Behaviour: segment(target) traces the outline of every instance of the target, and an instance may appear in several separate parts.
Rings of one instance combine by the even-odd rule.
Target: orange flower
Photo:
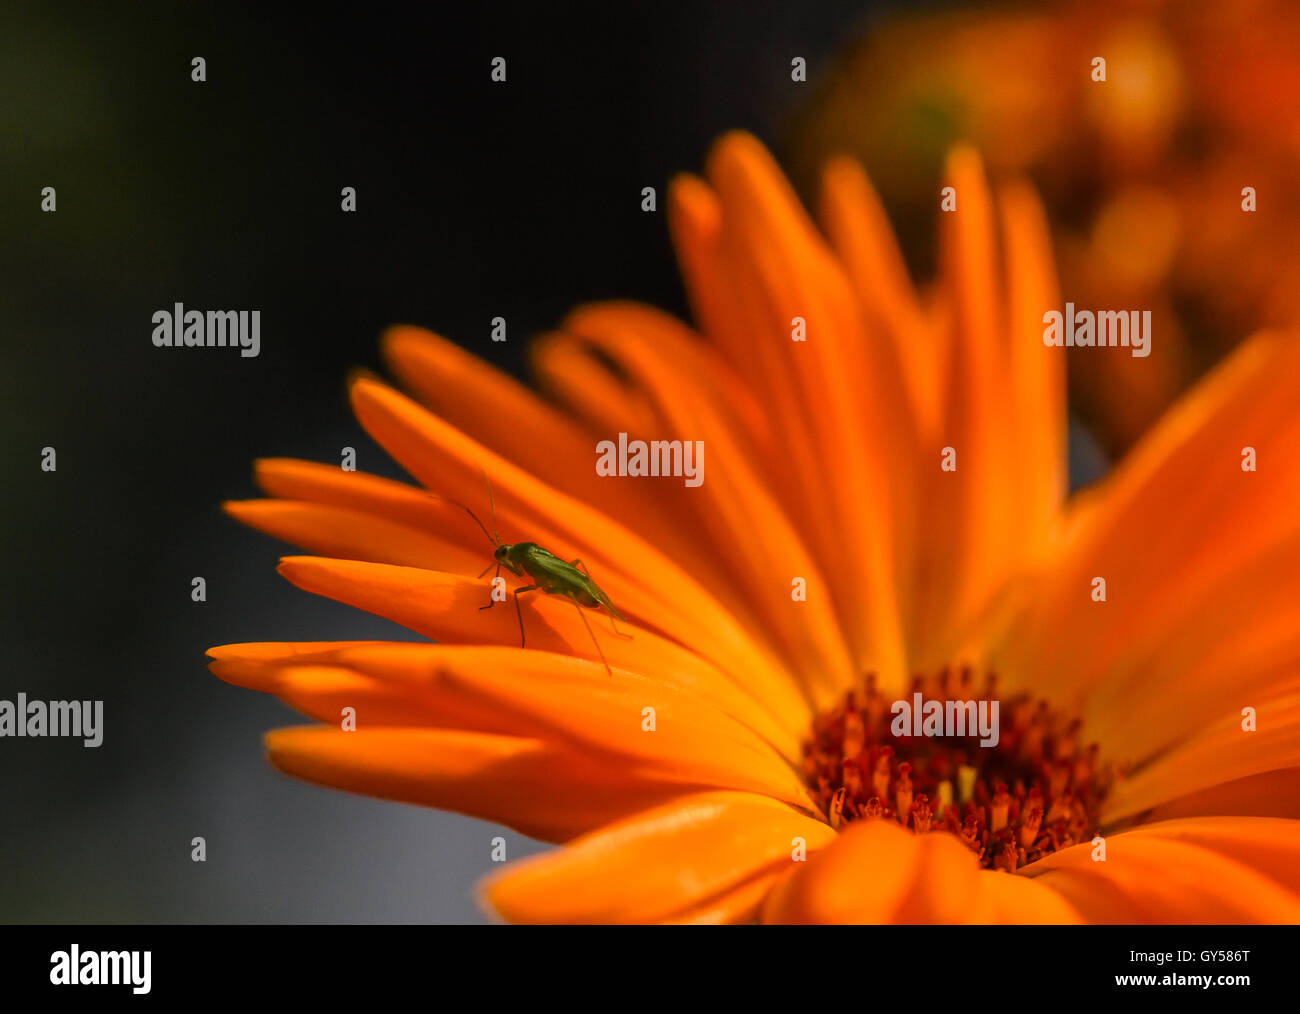
[[[227,504],[234,517],[318,555],[284,558],[279,570],[298,587],[387,617],[439,643],[333,642],[229,645],[211,650],[221,679],[274,694],[322,724],[269,734],[272,763],[316,783],[471,814],[568,847],[509,866],[483,887],[494,910],[514,921],[1298,921],[1300,898],[1300,758],[1299,489],[1300,342],[1276,334],[1256,337],[1177,405],[1108,479],[1066,503],[1063,359],[1041,341],[1043,310],[1059,305],[1041,211],[1022,183],[991,194],[975,154],[957,150],[947,165],[959,208],[942,216],[942,269],[931,298],[916,295],[866,176],[846,160],[827,168],[819,236],[765,150],[746,134],[719,141],[704,180],[683,176],[672,187],[672,229],[702,334],[646,306],[610,303],[581,308],[536,346],[536,366],[559,409],[445,340],[406,326],[385,336],[386,358],[418,402],[366,376],[352,382],[359,421],[423,487],[469,505],[486,505],[481,469],[490,478],[503,540],[537,542],[566,559],[580,558],[630,623],[622,640],[592,613],[599,653],[572,602],[542,595],[524,600],[525,650],[512,607],[489,608],[488,541],[465,512],[416,486],[302,461],[261,460],[256,477],[271,499]],[[599,477],[593,466],[597,442],[617,436],[704,441],[706,479]],[[999,701],[1000,741],[894,734],[893,700]],[[357,731],[339,729],[341,709],[355,708]],[[1259,470],[1242,470],[1250,446]]]

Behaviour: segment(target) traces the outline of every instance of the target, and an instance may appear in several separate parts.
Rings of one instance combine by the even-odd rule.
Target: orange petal
[[[216,660],[209,666],[215,675],[232,684],[271,693],[280,694],[280,675],[296,667],[330,667],[346,669],[382,684],[382,694],[438,695],[438,719],[428,724],[530,736],[542,735],[538,721],[506,706],[481,688],[472,693],[458,692],[448,674],[453,660],[460,671],[478,675],[490,664],[504,671],[502,693],[518,688],[532,668],[568,664],[568,657],[527,650],[372,641],[336,642],[228,645],[208,651]],[[705,667],[696,671],[682,665],[635,677],[620,667],[609,674],[587,662],[573,663],[586,679],[583,692],[600,691],[612,683],[635,689],[650,685],[714,708],[747,728],[792,762],[798,760],[804,729],[788,729],[749,694]],[[291,702],[309,715],[333,723],[339,716],[329,703],[308,710],[305,698]],[[554,683],[543,676],[541,686],[553,689]]]
[[[389,327],[382,339],[383,354],[393,372],[427,406],[446,421],[519,466],[565,489],[573,482],[584,482],[593,471],[589,466],[592,442],[586,432],[513,378],[457,345],[425,329],[409,326]]]
[[[1300,821],[1270,818],[1203,818],[1187,820],[1173,820],[1141,826],[1126,833],[1126,838],[1153,837],[1196,844],[1228,856],[1275,881],[1294,893],[1300,893]]]
[[[954,836],[943,832],[918,835],[889,820],[868,820],[851,823],[833,844],[784,877],[770,895],[763,912],[764,922],[856,924],[901,923],[1056,923],[1080,921],[1077,912],[1055,893],[1016,876],[981,869],[974,855]]]
[[[1300,768],[1285,768],[1216,784],[1211,787],[1162,803],[1145,815],[1145,819],[1153,821],[1212,816],[1273,817],[1300,818]]]
[[[498,727],[469,726],[448,711],[452,710],[431,694],[413,693],[345,668],[317,665],[295,665],[287,667],[263,667],[258,674],[260,684],[249,688],[274,694],[307,717],[341,728],[345,716],[355,720],[355,728],[368,730],[381,727],[421,727],[468,728],[483,732],[514,732]],[[217,675],[230,670],[230,664],[217,662],[210,666]]]
[[[757,875],[739,886],[725,890],[719,894],[702,901],[668,919],[668,923],[682,925],[729,925],[757,923],[765,898],[780,878],[779,873],[769,872]]]
[[[1023,869],[1026,876],[1063,894],[1090,922],[1162,924],[1167,923],[1220,924],[1261,923],[1294,923],[1300,920],[1300,900],[1296,872],[1300,855],[1300,821],[1229,817],[1166,822],[1107,837],[1105,861],[1092,861],[1093,846],[1087,842],[1051,855]]]
[[[311,782],[371,796],[426,805],[504,824],[539,840],[564,841],[625,816],[662,803],[681,793],[681,787],[631,780],[593,764],[588,757],[528,739],[455,730],[386,728],[348,732],[316,726],[274,730],[265,737],[271,762],[283,772]]]
[[[950,609],[960,590],[956,564],[960,561],[953,545],[939,541],[946,532],[956,531],[948,504],[953,486],[937,468],[942,449],[953,441],[946,420],[952,329],[921,307],[881,205],[865,173],[854,160],[839,157],[825,168],[821,213],[828,234],[848,274],[868,325],[871,348],[881,346],[872,368],[886,376],[901,375],[907,420],[887,421],[888,443],[898,445],[892,470],[913,475],[914,490],[895,504],[894,549],[897,562],[895,579],[907,640],[907,653],[912,669],[951,663],[953,657],[944,626],[951,624]]]
[[[710,336],[743,375],[750,375],[746,337],[739,326],[732,292],[723,261],[725,254],[722,241],[722,210],[715,193],[704,181],[690,174],[681,174],[673,179],[669,192],[669,222],[684,282],[690,296],[695,317],[702,332]]]
[[[810,810],[815,808],[791,762],[747,724],[695,693],[617,670],[610,674],[591,663],[545,652],[507,648],[411,645],[340,652],[318,662],[293,661],[283,666],[263,664],[245,682],[277,695],[312,717],[337,724],[343,707],[353,707],[358,727],[379,725],[442,726],[478,720],[480,731],[509,734],[570,747],[632,778],[761,792]],[[235,667],[230,662],[212,664],[218,675]]]
[[[585,309],[571,316],[564,326],[619,363],[659,407],[665,422],[664,438],[700,439],[707,453],[703,485],[690,491],[697,515],[729,562],[734,574],[733,583],[745,589],[752,608],[761,616],[765,627],[779,636],[791,668],[811,680],[820,678],[818,703],[827,707],[858,681],[858,672],[846,653],[844,639],[835,615],[833,591],[759,475],[747,465],[749,458],[727,421],[711,408],[711,391],[678,365],[688,356],[689,338],[684,328],[666,315],[636,307],[605,305]],[[801,576],[808,583],[808,601],[796,604],[791,601],[791,578]],[[751,533],[762,533],[763,552],[756,554]]]
[[[735,311],[737,302],[722,243],[722,211],[716,195],[704,181],[690,174],[679,174],[672,182],[669,193],[669,222],[684,283],[689,292],[699,332],[709,337],[724,363],[741,383],[724,387],[733,415],[759,448],[757,464],[780,497],[786,498],[796,493],[775,449],[779,445],[767,400],[758,394],[764,387],[752,382],[756,374],[763,375],[763,369],[755,370],[755,355],[776,364],[775,350],[760,346],[751,349],[743,321]]]
[[[710,409],[718,414],[734,440],[742,444],[747,455],[758,456],[771,444],[771,420],[762,404],[721,356],[684,323],[650,305],[623,300],[585,304],[575,309],[566,317],[562,327],[564,331],[588,337],[598,336],[602,324],[621,325],[628,339],[638,339],[661,360],[672,359],[677,375],[708,390]],[[661,339],[669,344],[667,348],[657,345]],[[644,384],[634,384],[644,394]],[[627,381],[637,381],[638,377],[626,376]]]
[[[1163,620],[1134,635],[1120,663],[1089,688],[1084,714],[1089,737],[1096,740],[1111,758],[1122,761],[1143,760],[1201,733],[1227,715],[1239,715],[1241,708],[1284,693],[1300,672],[1300,532],[1223,575],[1179,585],[1164,594],[1182,605],[1168,604]],[[1170,709],[1168,701],[1176,699],[1179,707]]]
[[[280,642],[249,642],[228,644],[209,648],[205,654],[219,661],[254,663],[269,661],[280,661],[297,656],[308,658],[342,648],[382,645],[390,642],[371,640],[350,641]]]
[[[530,345],[530,358],[542,388],[571,409],[595,431],[607,433],[627,432],[631,434],[647,435],[653,432],[655,417],[653,407],[642,392],[632,387],[608,368],[569,344],[557,343],[543,336]]]
[[[460,508],[431,496],[424,490],[408,484],[362,472],[346,471],[331,465],[294,459],[268,459],[255,462],[255,478],[259,486],[272,497],[323,504],[379,518],[422,532],[433,532],[468,549],[480,548],[484,563],[491,558],[491,546],[469,516]]]
[[[537,725],[490,704],[436,691],[424,653],[438,650],[439,646],[414,643],[371,641],[346,642],[274,642],[226,645],[208,650],[215,660],[208,665],[213,674],[232,685],[276,695],[305,715],[330,725],[341,725],[343,707],[352,708],[357,726],[424,726],[528,737],[537,732]]]
[[[482,496],[483,472],[490,478],[500,527],[509,542],[519,531],[566,559],[581,558],[619,608],[666,632],[721,665],[773,685],[790,681],[775,660],[765,656],[735,621],[685,570],[625,527],[583,503],[553,489],[487,450],[391,389],[362,379],[352,385],[353,406],[362,425],[416,478],[463,503]]]
[[[507,601],[487,609],[479,608],[491,599],[489,584],[433,571],[313,557],[290,557],[281,561],[280,572],[299,588],[375,613],[428,637],[447,643],[519,645],[519,616]],[[599,662],[600,654],[592,640],[594,634],[610,666],[633,672],[674,679],[684,686],[735,702],[737,689],[762,707],[769,717],[764,728],[770,730],[773,716],[789,736],[803,734],[812,718],[801,699],[780,705],[749,680],[736,679],[672,641],[633,625],[630,639],[615,637],[596,616],[591,635],[572,602],[533,594],[533,601],[521,605],[526,646],[539,650],[574,655]]]
[[[592,481],[607,495],[584,497],[675,561],[690,561],[690,573],[731,615],[753,632],[763,629],[751,612],[749,600],[720,551],[726,546],[713,538],[708,528],[697,523],[701,491],[686,486],[681,476],[597,476],[590,467]],[[696,339],[677,343],[674,371],[679,384],[707,390],[712,417],[726,417],[742,445],[733,452],[745,461],[763,460],[739,428],[737,404],[729,400],[725,392],[744,393],[734,378],[717,372],[723,368]],[[712,476],[719,449],[700,432],[675,433],[669,420],[650,396],[653,392],[620,369],[621,382],[629,384],[645,402],[648,416],[643,430],[610,429],[599,431],[602,440],[615,441],[624,432],[630,440],[706,439],[708,475]],[[557,332],[541,336],[535,347],[539,360],[586,358],[603,369],[614,369],[625,365],[594,347],[595,343]],[[589,317],[620,316],[625,312],[638,316],[650,313],[649,309],[614,303],[591,305],[571,314],[569,323]],[[624,340],[637,341],[636,331],[621,335]],[[624,500],[635,505],[633,510],[620,505]],[[623,500],[611,498],[615,491]]]
[[[453,343],[420,328],[405,326],[388,329],[383,339],[384,354],[397,376],[443,419],[529,473],[620,520],[678,559],[699,558],[707,552],[684,526],[672,524],[658,498],[649,495],[646,485],[620,483],[598,475],[593,465],[597,438],[592,432],[559,412],[517,381]]]
[[[1221,584],[1248,560],[1265,556],[1300,528],[1293,505],[1300,499],[1300,471],[1289,465],[1300,452],[1300,421],[1294,413],[1300,369],[1300,342],[1294,334],[1261,334],[1243,345],[1166,415],[1102,485],[1076,499],[1071,539],[1050,574],[1035,591],[1033,609],[1020,630],[1012,631],[998,660],[1000,672],[1049,673],[1062,696],[1080,695],[1103,674],[1113,674],[1141,660],[1132,651],[1160,632],[1172,646],[1186,633],[1176,621],[1198,597],[1233,594],[1232,586]],[[1258,450],[1259,472],[1242,472],[1242,450],[1248,446]],[[1092,580],[1099,575],[1107,580],[1107,602],[1091,602]],[[1231,533],[1231,537],[1206,538],[1206,533]]]
[[[873,325],[873,338],[889,343],[906,384],[912,415],[920,432],[933,436],[939,428],[941,398],[946,388],[946,351],[939,341],[924,340],[926,327],[919,301],[883,207],[865,172],[856,161],[842,156],[829,162],[824,171],[821,216],[829,239],[854,286],[855,293]]]
[[[478,575],[484,568],[485,555],[481,549],[476,552],[437,536],[358,511],[300,501],[278,500],[227,501],[223,507],[232,517],[261,531],[316,553],[348,559],[434,569],[464,575]]]
[[[1229,712],[1202,733],[1157,759],[1113,787],[1105,803],[1103,818],[1108,822],[1135,815],[1175,799],[1226,782],[1278,770],[1300,767],[1300,693],[1294,692],[1286,696],[1241,702],[1256,707],[1257,731],[1243,731],[1241,708]],[[1292,677],[1293,687],[1300,686],[1300,677]]]
[[[699,328],[715,345],[755,400],[784,423],[777,431],[767,423],[753,430],[756,439],[766,448],[797,445],[798,440],[786,441],[783,431],[793,422],[802,435],[804,423],[796,397],[785,379],[785,371],[778,345],[753,340],[753,326],[747,322],[747,301],[740,296],[739,284],[724,247],[722,225],[722,208],[714,191],[700,178],[683,173],[673,180],[670,190],[670,223],[684,280],[692,302]],[[787,470],[769,467],[766,471],[784,497],[796,496],[801,486],[784,474]]]
[[[804,495],[785,505],[798,521],[834,587],[836,602],[849,620],[843,624],[858,665],[878,670],[884,683],[901,685],[907,672],[894,584],[894,524],[908,502],[907,479],[911,473],[897,467],[895,443],[870,436],[896,432],[905,418],[896,365],[883,356],[884,344],[864,341],[861,310],[836,260],[817,234],[780,171],[761,144],[749,135],[733,132],[717,142],[709,158],[709,175],[722,204],[724,242],[731,265],[747,294],[743,305],[753,327],[752,344],[767,343],[779,350],[784,368],[771,381],[778,387],[791,387],[799,404],[782,416],[789,434],[801,442],[789,448],[791,466],[809,489],[826,490],[825,498]],[[806,341],[791,341],[792,322],[799,317],[806,323]],[[764,396],[775,397],[774,389],[764,388]]]
[[[943,442],[957,451],[956,470],[937,476],[937,464],[926,473],[942,484],[943,493],[931,498],[948,508],[932,525],[931,535],[942,540],[947,565],[958,577],[953,601],[929,603],[926,610],[937,627],[961,621],[980,606],[1003,578],[1023,541],[1016,508],[1016,473],[1023,467],[1015,456],[1008,407],[1012,397],[1010,340],[1002,324],[993,205],[979,156],[969,148],[957,148],[949,155],[944,182],[956,191],[956,209],[940,214],[943,275],[953,306],[952,374]],[[1059,425],[1059,420],[1045,420],[1047,426]],[[1036,352],[1047,353],[1040,341]]]
[[[1045,346],[1041,339],[1044,313],[1060,306],[1049,232],[1042,207],[1031,186],[1020,181],[1004,188],[999,194],[1006,269],[1007,324],[1010,335],[1010,416],[1018,463],[1011,476],[1017,487],[1015,499],[1016,514],[1007,520],[1017,531],[1020,556],[1032,558],[1042,552],[1058,521],[1067,490],[1067,422],[1064,349]]]
[[[760,796],[721,792],[684,797],[579,839],[568,848],[521,861],[486,881],[481,890],[484,901],[509,921],[548,923],[656,922],[695,915],[708,900],[741,888],[757,875],[789,865],[799,838],[809,850],[821,847],[835,836],[827,825]]]
[[[1229,856],[1282,885],[1291,892],[1300,893],[1300,820],[1281,820],[1273,818],[1198,818],[1194,820],[1169,820],[1132,829],[1125,836],[1140,837],[1156,837],[1173,841],[1186,841]]]

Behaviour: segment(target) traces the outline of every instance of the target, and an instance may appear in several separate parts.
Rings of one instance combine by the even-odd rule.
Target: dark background
[[[337,461],[343,445],[358,447],[361,470],[395,473],[350,417],[342,381],[355,364],[379,369],[376,338],[392,322],[425,324],[518,373],[527,335],[554,325],[575,302],[625,296],[684,311],[662,211],[665,182],[679,169],[698,169],[713,137],[744,126],[780,150],[781,128],[813,94],[833,52],[890,5],[861,3],[624,4],[431,7],[422,14],[367,5],[271,12],[176,4],[150,9],[10,7],[0,28],[0,400],[4,475],[0,698],[104,699],[106,736],[97,751],[72,740],[0,739],[0,921],[477,921],[469,886],[489,868],[491,824],[320,789],[279,776],[263,760],[261,733],[300,719],[273,699],[228,687],[206,672],[204,649],[232,641],[412,636],[378,619],[296,590],[273,573],[285,546],[239,526],[219,512],[220,500],[254,495],[249,466],[258,455]],[[262,355],[247,360],[231,349],[154,349],[150,316],[179,300],[192,308],[262,310]],[[660,214],[640,212],[640,189],[658,187]],[[790,82],[791,57],[808,58],[810,83]],[[488,321],[506,316],[511,340],[492,344]],[[507,84],[489,81],[491,57],[508,58]],[[358,212],[340,212],[341,187],[357,188]],[[193,836],[207,838],[208,862],[190,862]],[[208,602],[190,601],[193,576],[207,578]],[[57,212],[40,212],[43,186],[57,188]],[[44,446],[57,448],[57,473],[39,470]],[[207,82],[190,81],[192,57],[207,58]],[[511,859],[539,847],[510,833]]]

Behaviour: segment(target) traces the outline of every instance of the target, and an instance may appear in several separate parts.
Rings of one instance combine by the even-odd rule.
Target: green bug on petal
[[[502,543],[498,535],[494,500],[490,484],[484,472],[484,479],[487,486],[493,524],[491,533],[469,507],[444,497],[430,496],[464,509],[494,545],[493,562],[478,576],[482,577],[495,564],[494,585],[502,567],[519,577],[531,579],[532,584],[514,589],[515,603],[521,638],[521,648],[526,642],[519,595],[535,591],[566,598],[573,603],[609,675],[612,671],[584,613],[583,608],[595,609],[604,608],[610,616],[611,628],[616,636],[630,640],[631,635],[621,633],[614,624],[614,619],[626,620],[606,594],[591,577],[581,559],[566,561],[534,542]],[[481,610],[490,609],[496,602],[494,597]]]

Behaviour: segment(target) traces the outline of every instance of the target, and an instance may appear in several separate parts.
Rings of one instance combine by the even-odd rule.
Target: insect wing
[[[600,587],[587,575],[571,564],[538,547],[536,551],[530,552],[525,567],[531,577],[549,591],[568,595],[584,605],[602,605],[618,619],[624,619]]]

